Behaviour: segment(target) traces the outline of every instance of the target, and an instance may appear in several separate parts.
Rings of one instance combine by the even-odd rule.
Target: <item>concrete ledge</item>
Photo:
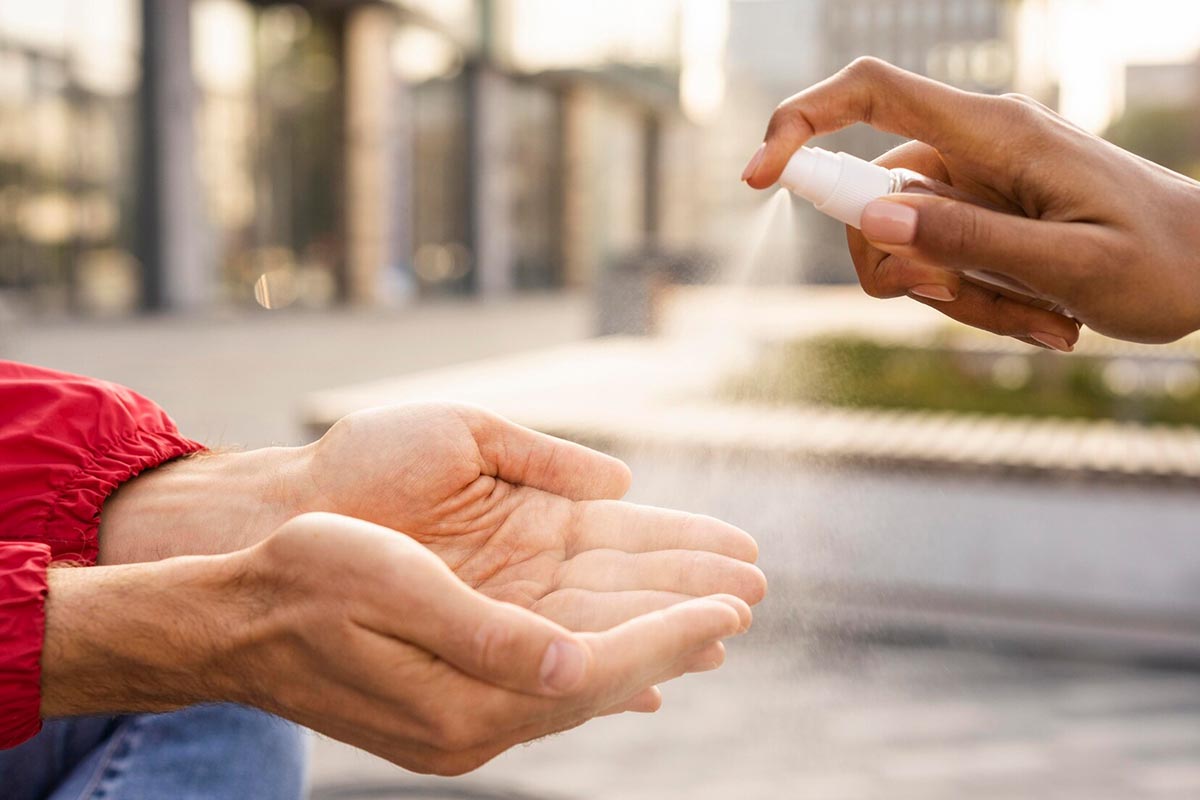
[[[438,398],[481,405],[530,427],[586,443],[649,443],[675,447],[757,452],[800,459],[826,459],[925,469],[982,471],[1018,475],[1200,483],[1200,429],[1161,426],[920,412],[857,410],[815,407],[735,405],[714,402],[711,398],[736,365],[745,363],[744,353],[697,347],[679,340],[612,339],[597,340],[311,395],[304,407],[305,423],[320,431],[347,413],[367,407]]]

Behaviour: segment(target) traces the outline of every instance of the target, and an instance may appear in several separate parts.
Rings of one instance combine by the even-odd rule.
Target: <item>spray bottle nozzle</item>
[[[818,210],[846,224],[859,229],[863,210],[870,202],[889,193],[891,189],[891,175],[888,169],[845,153],[833,153],[819,148],[801,147],[791,158],[785,167],[779,181],[782,186],[813,203]]]

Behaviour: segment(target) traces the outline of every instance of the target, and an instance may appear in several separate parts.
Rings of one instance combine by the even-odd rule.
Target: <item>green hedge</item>
[[[1096,420],[1104,419],[1200,426],[1200,380],[1189,380],[1197,368],[1189,365],[1154,365],[1147,370],[1148,380],[1138,380],[1145,367],[1137,362],[1120,363],[1114,380],[1113,361],[1076,355],[1064,356],[1031,349],[1028,355],[1007,355],[956,349],[950,341],[930,347],[893,346],[855,337],[828,337],[788,342],[771,348],[750,368],[726,382],[725,397],[740,401],[867,408],[922,410]]]

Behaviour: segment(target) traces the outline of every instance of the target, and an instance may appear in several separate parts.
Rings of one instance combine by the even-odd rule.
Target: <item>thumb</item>
[[[467,586],[437,557],[415,542],[410,542],[417,551],[408,563],[414,567],[403,576],[405,599],[401,613],[393,615],[387,633],[418,646],[479,680],[526,694],[549,696],[565,696],[584,686],[592,665],[591,651],[573,632],[520,606],[492,599]]]
[[[957,272],[968,270],[986,271],[1009,277],[1030,288],[1033,293],[1070,305],[1070,292],[1087,270],[1094,257],[1102,252],[1101,229],[1086,224],[1040,220],[999,212],[947,198],[917,194],[898,194],[872,201],[863,212],[862,234],[874,248],[912,261]]]
[[[484,471],[510,483],[527,486],[576,500],[619,499],[629,490],[631,478],[628,467],[617,459],[578,444],[529,429],[481,409],[464,409],[464,416],[478,447]]]

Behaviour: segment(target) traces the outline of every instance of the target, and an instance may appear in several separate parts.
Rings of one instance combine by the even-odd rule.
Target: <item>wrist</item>
[[[238,649],[239,627],[245,613],[238,613],[240,594],[228,557],[200,557],[111,567],[57,568],[49,570],[41,680],[43,717],[101,713],[164,711],[199,702],[231,699],[230,654]]]
[[[104,565],[152,561],[180,555],[218,554],[241,549],[262,540],[279,525],[303,511],[307,473],[308,449],[279,447],[240,452],[201,454],[174,461],[142,474],[124,484],[107,499],[103,507],[99,537],[99,564]]]

